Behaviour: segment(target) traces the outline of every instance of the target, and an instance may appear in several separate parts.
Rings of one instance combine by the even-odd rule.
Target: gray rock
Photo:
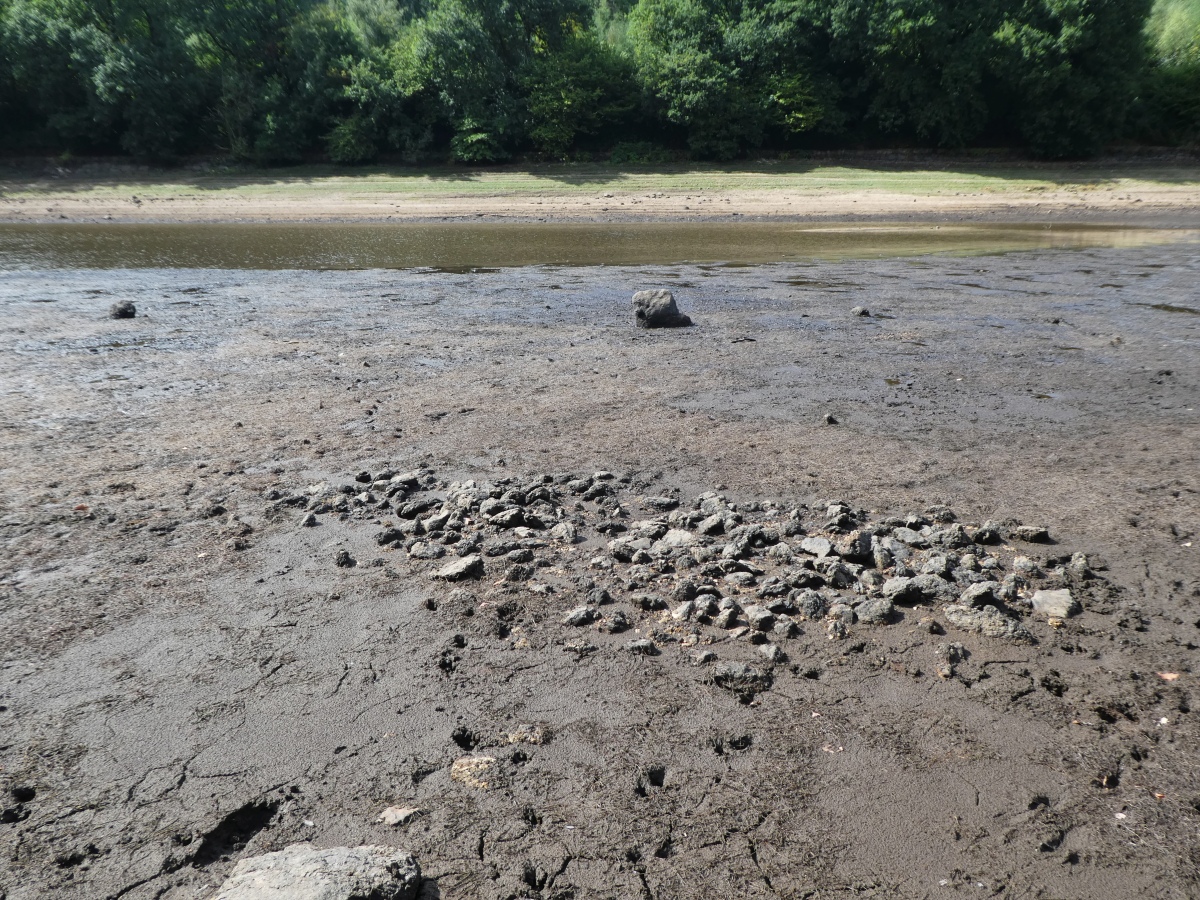
[[[826,614],[827,618],[833,621],[839,621],[846,625],[850,625],[854,624],[856,616],[854,609],[847,603],[837,602],[832,604]]]
[[[418,559],[430,560],[439,559],[445,555],[445,547],[439,544],[417,541],[408,550],[410,557]]]
[[[575,525],[569,522],[561,522],[551,528],[549,533],[552,538],[568,544],[573,544],[579,541],[578,531]]]
[[[781,663],[786,662],[787,658],[786,654],[778,645],[769,643],[761,647],[760,652],[766,659],[769,663]]]
[[[1032,604],[1034,612],[1050,617],[1065,618],[1078,614],[1081,610],[1081,606],[1073,597],[1069,589],[1059,589],[1057,590],[1041,590],[1035,591],[1032,597]]]
[[[713,680],[716,685],[739,693],[754,693],[768,690],[774,681],[770,674],[741,663],[722,665],[716,669],[713,676]]]
[[[1038,543],[1048,543],[1050,539],[1047,527],[1041,526],[1033,526],[1023,525],[1015,528],[1012,534],[1017,538],[1025,542]]]
[[[923,548],[928,546],[928,541],[926,537],[913,529],[906,527],[893,528],[892,536],[898,541],[908,546],[912,547]]]
[[[714,514],[704,519],[698,523],[697,529],[701,535],[713,535],[720,534],[724,529],[724,516],[719,514]]]
[[[645,639],[640,639],[629,642],[625,646],[625,650],[638,655],[651,656],[657,656],[660,652],[658,648],[651,640]]]
[[[975,608],[993,605],[1000,601],[999,594],[1002,585],[994,581],[983,581],[971,585],[962,593],[959,599],[959,605]]]
[[[594,607],[586,606],[581,606],[573,609],[566,614],[563,619],[563,624],[570,626],[579,627],[585,626],[596,620],[598,613]]]
[[[472,578],[480,578],[484,573],[484,563],[482,557],[476,554],[472,554],[453,561],[443,566],[435,573],[434,577],[443,580],[452,582]]]
[[[936,575],[928,574],[914,576],[911,580],[911,587],[920,592],[921,600],[935,600],[939,599],[950,600],[954,598],[955,592],[955,586]]]
[[[858,317],[871,317],[871,313],[867,308],[860,306],[856,306],[851,309],[851,315]]]
[[[771,612],[762,606],[754,605],[746,606],[744,612],[748,623],[753,630],[764,632],[769,631],[775,626],[775,617]]]
[[[335,565],[341,568],[349,568],[354,567],[358,564],[348,551],[343,549],[337,552],[334,559]]]
[[[824,597],[818,592],[811,590],[807,590],[800,593],[795,602],[801,616],[809,620],[818,620],[824,616],[828,605]]]
[[[615,634],[623,632],[629,629],[633,624],[629,617],[622,611],[618,610],[605,617],[602,626],[602,630],[611,634]]]
[[[894,612],[893,602],[884,598],[877,598],[864,601],[854,608],[855,615],[860,623],[869,624],[887,624]]]
[[[684,327],[694,324],[689,317],[679,312],[674,296],[669,290],[647,290],[637,292],[633,295],[632,302],[637,326],[643,328]]]
[[[918,602],[923,598],[919,588],[913,585],[913,579],[906,577],[894,577],[886,580],[882,587],[882,593],[884,597],[894,602],[903,603],[913,603]]]
[[[114,319],[121,319],[134,318],[136,315],[136,307],[131,301],[125,300],[113,304],[110,308],[109,313],[110,317]]]
[[[673,620],[680,621],[686,621],[691,619],[696,615],[697,609],[697,603],[693,600],[689,600],[681,603],[670,613]]]
[[[298,843],[276,852],[240,860],[212,900],[391,900],[411,900],[416,897],[421,885],[420,869],[412,855],[405,851],[383,846],[338,847],[319,850],[306,843]]]
[[[829,555],[833,548],[832,544],[829,540],[819,537],[807,537],[801,541],[800,547],[803,552],[820,557],[824,557]]]
[[[1034,643],[1034,638],[1030,633],[1019,621],[1002,613],[993,606],[985,606],[979,609],[958,605],[951,605],[944,608],[947,621],[959,628],[986,636],[1024,643]]]

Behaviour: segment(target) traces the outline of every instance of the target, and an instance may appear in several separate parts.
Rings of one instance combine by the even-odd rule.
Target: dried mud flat
[[[6,897],[208,898],[238,860],[307,840],[318,846],[394,845],[417,856],[427,897],[1193,897],[1200,888],[1194,665],[1200,634],[1200,300],[1200,252],[1183,246],[799,265],[332,273],[152,271],[6,273],[0,281],[4,539],[0,882]],[[629,294],[669,287],[696,327],[655,333],[632,328]],[[1030,606],[1036,592],[1067,588],[1083,610],[1054,620]],[[138,318],[107,319],[116,300],[136,302]],[[458,563],[463,581],[435,577]]]

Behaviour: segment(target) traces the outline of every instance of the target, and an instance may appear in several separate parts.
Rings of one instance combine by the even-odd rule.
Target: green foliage
[[[1153,60],[1143,85],[1141,109],[1141,137],[1160,143],[1192,143],[1200,141],[1200,0],[1157,0],[1145,29],[1150,42]]]
[[[318,154],[348,165],[383,157],[487,163],[531,150],[558,157],[610,149],[618,163],[666,159],[656,148],[686,144],[694,157],[729,159],[765,145],[785,152],[814,145],[910,144],[955,147],[1000,141],[1046,156],[1085,155],[1124,133],[1167,142],[1200,138],[1200,0],[1113,0],[626,0],[0,0],[0,145],[8,152],[127,153],[152,160],[219,148],[237,158],[259,163],[293,162]]]
[[[996,34],[999,47],[997,70],[1012,84],[1021,113],[1016,122],[1033,152],[1048,157],[1080,156],[1094,152],[1118,133],[1136,89],[1137,76],[1144,62],[1145,45],[1140,33],[1149,12],[1149,0],[1025,0],[1006,16]]]
[[[633,67],[625,57],[593,35],[574,27],[570,34],[556,49],[540,48],[535,52],[522,81],[528,104],[528,134],[535,147],[548,153],[562,158],[581,137],[593,138],[605,132],[616,133],[626,130],[640,103],[640,94]]]

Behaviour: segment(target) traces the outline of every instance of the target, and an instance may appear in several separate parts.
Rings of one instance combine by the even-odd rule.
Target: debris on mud
[[[134,318],[136,315],[136,307],[134,303],[127,300],[115,302],[110,308],[109,314],[112,319],[123,319]]]
[[[641,495],[635,476],[608,473],[547,473],[445,483],[429,468],[405,473],[386,470],[358,473],[355,487],[312,486],[306,496],[306,526],[317,513],[383,524],[374,541],[435,581],[490,580],[485,606],[507,595],[543,610],[521,633],[521,640],[557,621],[564,641],[579,628],[613,636],[631,631],[622,644],[629,653],[652,656],[674,642],[690,653],[698,644],[737,641],[761,645],[756,659],[772,667],[788,660],[786,646],[814,622],[831,639],[842,640],[857,630],[916,623],[925,633],[944,633],[943,625],[1005,642],[1037,643],[1030,616],[1036,612],[1055,621],[1082,609],[1071,590],[1094,578],[1083,554],[1035,561],[1005,541],[1046,541],[1047,530],[1010,523],[964,524],[945,506],[897,517],[874,517],[837,499],[795,506],[762,500],[739,505],[718,492],[704,492],[689,502],[677,496]],[[746,694],[769,689],[770,678],[719,671],[712,682]]]

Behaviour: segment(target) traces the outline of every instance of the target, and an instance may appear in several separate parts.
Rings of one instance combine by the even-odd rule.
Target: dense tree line
[[[726,160],[760,148],[1017,145],[1046,158],[1086,155],[1117,138],[1176,143],[1196,140],[1200,126],[1200,0],[1097,0],[0,0],[0,151],[9,152],[125,153],[158,161],[215,149],[264,165],[326,156],[344,164],[376,160],[491,162],[530,152],[563,159],[603,152],[624,163],[683,156]]]

